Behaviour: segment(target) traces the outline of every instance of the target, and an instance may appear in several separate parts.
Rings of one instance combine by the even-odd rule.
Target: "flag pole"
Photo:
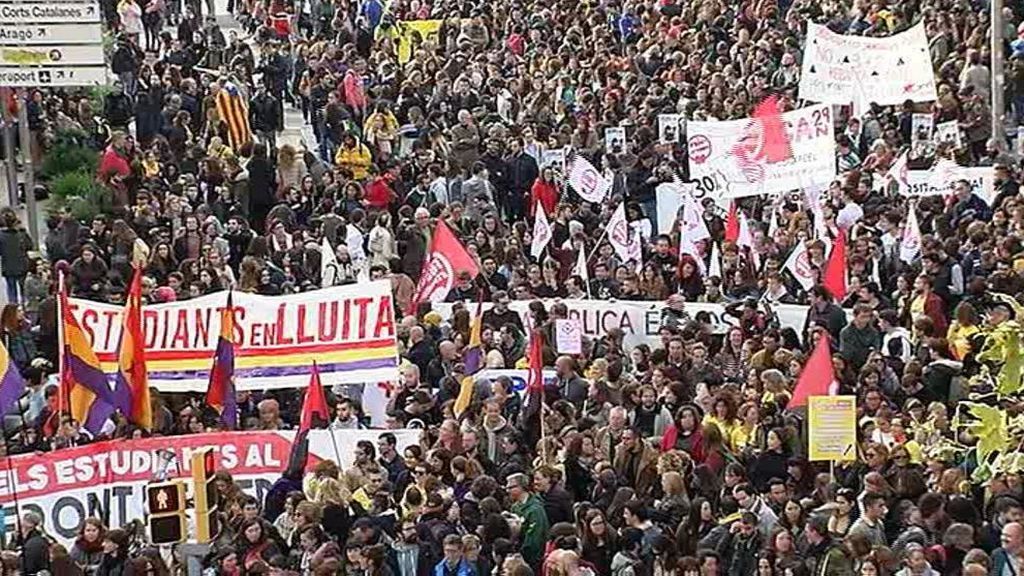
[[[327,430],[330,436],[334,452],[336,459],[336,463],[340,469],[341,461],[340,451],[334,434],[334,430],[331,426],[331,421],[330,410],[328,406],[327,423]],[[314,370],[316,374],[319,387],[319,393],[324,396],[326,406],[326,397],[316,360],[314,359],[313,364]]]
[[[70,411],[70,398],[67,397],[68,393],[65,380],[66,376],[65,372],[66,362],[64,312],[62,303],[65,286],[64,270],[58,270],[57,301],[58,337],[58,368],[59,372],[58,401],[58,411],[61,415],[61,418]]]

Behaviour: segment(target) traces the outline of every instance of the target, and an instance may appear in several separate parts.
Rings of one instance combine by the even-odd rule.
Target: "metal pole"
[[[29,233],[37,248],[40,242],[38,224],[38,217],[36,201],[34,191],[34,174],[32,136],[29,127],[27,109],[32,95],[28,89],[22,89],[18,107],[19,111],[18,118],[21,147],[23,159],[24,181],[24,191]]]
[[[6,174],[8,193],[6,202],[0,201],[0,205],[13,206],[18,206],[17,190],[18,186],[17,164],[15,158],[15,148],[14,123],[9,107],[9,95],[13,88],[2,88],[0,92],[0,106],[2,117],[2,133],[5,156],[4,161],[6,168]]]
[[[999,150],[1006,150],[1006,143],[1004,124],[1005,107],[1004,100],[1004,78],[1003,67],[1005,55],[1003,45],[1003,0],[991,0],[990,29],[990,38],[991,66],[990,70],[991,90],[991,131]]]

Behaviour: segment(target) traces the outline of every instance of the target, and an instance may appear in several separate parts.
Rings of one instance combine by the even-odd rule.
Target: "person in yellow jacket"
[[[980,317],[974,306],[968,302],[961,302],[956,308],[954,314],[955,320],[951,323],[947,332],[947,340],[951,346],[951,351],[956,359],[961,361],[972,351],[971,338],[980,331]]]
[[[372,158],[369,150],[355,135],[347,134],[337,152],[335,158],[335,164],[341,167],[346,168],[351,172],[355,180],[363,180],[368,176],[370,167],[372,163]]]

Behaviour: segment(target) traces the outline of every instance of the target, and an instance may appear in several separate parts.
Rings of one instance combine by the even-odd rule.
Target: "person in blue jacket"
[[[478,576],[470,563],[464,558],[462,541],[460,536],[456,534],[448,534],[443,541],[443,546],[444,558],[434,567],[433,576]]]

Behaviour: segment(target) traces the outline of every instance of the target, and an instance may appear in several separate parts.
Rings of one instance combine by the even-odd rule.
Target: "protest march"
[[[1024,567],[1024,249],[1024,5],[960,0],[785,1],[279,0],[76,0],[0,2],[0,273],[4,278],[0,349],[0,576],[1016,576]]]

